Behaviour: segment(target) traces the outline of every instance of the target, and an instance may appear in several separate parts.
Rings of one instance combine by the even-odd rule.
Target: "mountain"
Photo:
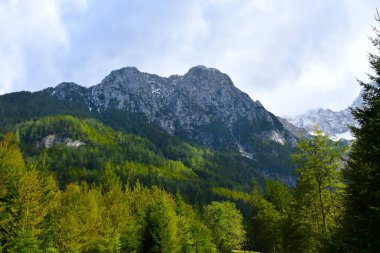
[[[253,143],[257,140],[266,139],[282,145],[294,143],[294,138],[281,124],[274,115],[269,112],[257,101],[252,101],[249,96],[236,88],[228,76],[215,69],[199,66],[191,68],[184,76],[172,76],[168,78],[164,78],[154,75],[139,72],[136,68],[126,68],[112,72],[99,85],[89,88],[91,105],[98,111],[105,111],[110,108],[125,109],[131,112],[137,112],[142,114],[151,122],[165,130],[168,134],[185,137],[212,148],[229,150],[238,148],[242,149],[247,153],[253,154],[255,150]]]
[[[263,173],[272,176],[279,175],[291,175],[291,170],[288,159],[296,142],[294,135],[286,129],[276,116],[266,110],[259,101],[254,101],[246,94],[236,88],[230,78],[219,70],[202,66],[192,67],[185,75],[174,75],[167,78],[156,75],[140,72],[137,68],[128,67],[113,71],[97,85],[87,88],[81,86],[74,83],[62,83],[53,88],[48,88],[35,93],[25,92],[12,93],[0,96],[0,131],[10,130],[14,124],[27,120],[49,115],[69,114],[81,117],[94,118],[117,130],[139,135],[147,138],[155,144],[160,145],[171,135],[194,144],[222,152],[238,152],[243,156],[254,161]]]
[[[358,124],[353,117],[350,108],[361,107],[363,102],[360,94],[355,100],[350,107],[340,111],[334,111],[330,109],[324,109],[320,108],[315,110],[311,110],[304,114],[291,118],[287,119],[290,123],[299,128],[304,128],[309,132],[313,132],[314,128],[317,127],[321,129],[325,133],[326,133],[334,138],[341,138],[349,140],[353,138],[350,132],[349,126],[353,125],[354,126]]]

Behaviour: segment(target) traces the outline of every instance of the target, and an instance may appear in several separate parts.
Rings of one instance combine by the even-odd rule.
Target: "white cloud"
[[[71,11],[75,10],[79,12],[84,12],[88,10],[89,4],[88,0],[61,0],[60,3],[61,3],[61,7],[63,10],[63,12],[67,11],[71,12]]]
[[[259,92],[255,97],[261,99],[264,105],[275,113],[282,115],[289,115],[291,116],[302,113],[309,109],[321,107],[340,110],[351,104],[354,99],[359,93],[360,88],[355,79],[367,80],[366,72],[370,71],[366,53],[371,50],[371,45],[367,36],[371,34],[371,26],[374,22],[372,18],[374,10],[374,5],[364,1],[358,2],[348,1],[346,5],[341,7],[347,12],[346,21],[340,29],[335,29],[329,34],[314,39],[320,43],[319,47],[310,47],[307,53],[295,64],[301,67],[298,75],[288,78],[279,77],[276,85],[269,89],[265,89]]]
[[[212,23],[210,27],[219,26],[215,33],[210,36],[211,54],[219,56],[211,61],[206,61],[209,65],[218,67],[225,72],[230,74],[236,85],[256,99],[260,99],[268,109],[279,115],[291,115],[298,114],[315,107],[329,107],[336,110],[346,108],[358,94],[360,88],[357,84],[355,78],[365,79],[368,69],[367,52],[371,47],[367,37],[370,32],[370,26],[373,22],[373,14],[376,5],[375,1],[332,1],[328,2],[282,1],[239,1],[240,5],[230,5],[230,15],[223,16],[224,20],[206,20]],[[201,53],[210,54],[208,47]]]
[[[250,0],[145,1],[57,0],[21,0],[0,2],[0,72],[0,93],[23,89],[35,90],[64,81],[74,81],[87,86],[96,84],[113,69],[134,65],[143,71],[167,76],[171,74],[184,74],[191,66],[201,64],[217,68],[230,75],[235,84],[254,99],[260,99],[265,107],[279,115],[294,115],[314,107],[330,107],[338,110],[351,103],[359,89],[354,77],[364,78],[368,67],[366,52],[371,48],[367,38],[370,33],[370,25],[374,24],[373,15],[377,2],[373,0],[354,1]]]
[[[63,13],[61,8],[62,2],[58,0],[35,0],[31,1],[25,0],[11,0],[9,1],[0,2],[0,70],[2,74],[0,76],[0,94],[22,89],[31,90],[41,89],[47,85],[50,80],[55,80],[59,75],[59,71],[54,55],[59,51],[63,51],[68,49],[70,43],[62,17]],[[86,1],[62,1],[66,3],[71,2],[72,6],[76,8],[85,8]],[[37,80],[45,80],[45,83],[33,83]],[[44,75],[41,79],[36,78],[35,75]]]

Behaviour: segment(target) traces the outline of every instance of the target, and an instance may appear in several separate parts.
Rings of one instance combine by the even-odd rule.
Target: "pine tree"
[[[124,246],[137,237],[134,227],[136,226],[135,221],[132,216],[126,194],[122,191],[122,185],[111,164],[106,164],[101,187],[103,193],[101,206],[102,208],[102,221],[100,239],[97,245],[96,252],[121,252],[121,248]]]
[[[41,177],[36,169],[29,170],[20,179],[18,186],[18,193],[12,204],[14,212],[15,220],[13,225],[16,232],[16,234],[11,242],[11,247],[10,252],[42,252],[41,248],[43,236],[43,223],[48,212],[47,205],[44,205],[43,200],[44,191]]]
[[[0,143],[0,252],[8,250],[15,235],[13,224],[15,223],[15,219],[13,203],[18,194],[18,187],[20,179],[25,172],[25,164],[18,146],[13,135],[14,134],[6,134],[4,138]]]
[[[352,147],[347,169],[344,174],[347,186],[346,195],[346,212],[343,233],[345,233],[344,245],[341,251],[360,252],[378,252],[380,248],[380,231],[378,227],[380,223],[380,54],[380,16],[377,11],[376,18],[378,26],[373,28],[376,36],[371,40],[376,49],[378,54],[369,54],[369,60],[370,64],[375,74],[370,77],[371,83],[360,83],[363,87],[362,99],[364,103],[363,108],[357,108],[352,110],[355,118],[359,123],[359,127],[353,127],[352,131],[356,139]]]

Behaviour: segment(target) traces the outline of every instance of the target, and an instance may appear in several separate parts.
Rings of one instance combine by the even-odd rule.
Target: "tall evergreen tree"
[[[44,190],[41,183],[42,181],[41,177],[36,169],[29,170],[20,179],[18,186],[18,193],[12,204],[12,208],[14,211],[15,220],[13,226],[16,233],[11,242],[11,247],[10,252],[42,252],[41,249],[43,229],[43,223],[48,211],[47,207],[43,201]]]
[[[380,223],[380,16],[377,11],[376,18],[378,26],[373,28],[376,35],[370,40],[377,50],[377,54],[369,54],[369,60],[371,67],[374,71],[374,75],[370,75],[371,83],[360,82],[363,87],[362,99],[364,103],[363,108],[354,108],[352,111],[355,118],[359,122],[359,127],[352,127],[352,131],[356,139],[353,145],[347,169],[344,174],[347,186],[346,191],[346,212],[343,232],[346,234],[342,251],[359,252],[378,252],[380,249],[380,231],[378,227]]]
[[[15,231],[13,227],[16,218],[14,214],[13,203],[18,194],[18,187],[20,179],[25,172],[25,164],[20,151],[13,134],[7,134],[1,142],[0,140],[0,252],[8,251],[12,240],[15,236]]]

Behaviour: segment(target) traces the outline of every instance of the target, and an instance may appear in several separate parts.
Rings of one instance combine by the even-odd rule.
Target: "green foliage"
[[[176,216],[174,208],[175,206],[173,200],[161,192],[161,191],[154,188],[152,194],[154,201],[147,206],[146,211],[145,217],[146,227],[144,232],[143,245],[146,246],[146,252],[179,252],[179,236],[177,228],[178,224],[178,220]]]
[[[284,185],[278,180],[265,180],[264,191],[260,192],[259,187],[255,186],[250,197],[250,201],[251,207],[248,228],[248,242],[249,248],[257,250],[261,252],[284,252],[283,248],[290,242],[284,240],[288,228],[285,225],[291,206],[293,199],[287,186]]]
[[[300,140],[295,153],[292,158],[296,167],[297,179],[296,187],[291,190],[278,180],[266,180],[262,191],[256,183],[251,196],[251,210],[248,225],[248,244],[249,248],[264,252],[323,252],[327,243],[333,243],[334,236],[340,227],[340,222],[343,210],[343,195],[344,185],[342,181],[341,173],[346,148],[338,142],[332,141],[318,130],[317,134],[309,139]]]
[[[268,201],[273,204],[276,210],[282,213],[286,213],[290,208],[293,200],[293,197],[288,186],[280,181],[279,179],[273,180],[267,179],[265,180],[264,189],[264,198]]]
[[[212,192],[220,196],[227,198],[231,200],[238,201],[242,201],[248,203],[250,200],[250,195],[246,193],[232,190],[220,187],[214,187],[210,190],[212,190]]]
[[[25,170],[25,164],[17,143],[14,138],[14,134],[7,134],[4,139],[4,140],[0,142],[0,198],[4,200],[9,200],[11,195],[14,194],[17,188],[18,181]]]
[[[20,150],[14,140],[13,136],[8,134],[0,143],[0,186],[1,190],[0,203],[0,235],[1,246],[0,251],[11,252],[41,252],[45,247],[44,243],[48,238],[45,233],[48,226],[49,215],[53,211],[54,201],[51,196],[52,186],[48,178],[43,177],[32,164],[26,169]]]
[[[43,232],[42,226],[45,218],[48,212],[48,209],[43,200],[44,191],[43,186],[41,183],[41,177],[36,169],[33,169],[24,173],[18,183],[18,189],[17,196],[12,204],[13,210],[13,215],[15,218],[13,226],[16,233],[11,242],[10,252],[40,252],[41,245]]]
[[[106,165],[99,185],[93,185],[72,183],[67,185],[63,191],[58,188],[56,182],[47,171],[40,171],[35,167],[40,163],[30,163],[26,168],[17,144],[12,135],[7,135],[0,143],[0,179],[2,192],[0,216],[1,242],[0,252],[167,252],[171,253],[180,252],[217,252],[211,232],[191,206],[185,203],[179,195],[175,198],[165,191],[157,187],[147,188],[138,183],[131,189],[129,184],[123,186],[115,169],[110,163]]]
[[[98,228],[102,221],[101,216],[100,200],[101,196],[100,192],[96,189],[91,189],[85,184],[82,185],[70,184],[62,194],[61,199],[61,203],[57,217],[55,232],[55,238],[56,238],[59,251],[70,252],[88,252],[93,246],[99,238],[99,232]]]
[[[220,252],[230,252],[235,249],[241,249],[246,241],[246,233],[243,228],[243,217],[234,204],[230,202],[213,202],[205,207],[204,212],[204,218],[207,225],[211,231],[216,245]]]
[[[49,88],[43,91],[34,93],[28,92],[19,92],[3,95],[0,100],[0,130],[4,132],[13,130],[15,124],[28,120],[48,115],[69,114],[83,117],[92,115],[88,110],[88,107],[80,97],[76,96],[69,102],[57,99],[51,96],[52,88]]]
[[[314,136],[310,139],[303,140],[298,143],[297,151],[292,157],[296,165],[296,172],[298,176],[295,192],[295,209],[292,214],[298,222],[297,226],[300,233],[298,237],[303,238],[303,252],[316,252],[322,248],[322,240],[327,240],[332,237],[339,225],[339,220],[343,211],[343,191],[344,187],[341,176],[341,172],[343,165],[343,157],[345,153],[345,147],[338,142],[333,142],[325,135],[318,130]]]
[[[348,250],[358,252],[375,252],[379,250],[380,246],[380,233],[377,225],[380,224],[380,138],[379,130],[380,128],[380,58],[379,54],[380,50],[380,16],[378,12],[376,16],[377,25],[374,29],[375,35],[371,40],[377,50],[377,54],[370,54],[369,57],[370,64],[375,74],[371,77],[372,83],[361,83],[363,90],[362,96],[364,104],[364,108],[359,108],[353,109],[354,118],[359,122],[359,127],[353,127],[352,131],[356,139],[352,146],[350,157],[347,168],[344,173],[345,180],[347,185],[346,192],[346,210],[343,228],[338,237],[343,239],[343,244],[338,246],[333,250],[344,252]]]
[[[216,246],[212,241],[212,237],[211,232],[204,223],[200,220],[198,215],[193,211],[192,207],[184,202],[181,197],[177,194],[176,198],[177,202],[176,210],[178,217],[178,230],[180,238],[180,252],[188,253],[193,252],[205,252],[212,253],[216,252]]]
[[[211,192],[210,188],[214,187],[233,188],[239,191],[246,192],[250,191],[250,182],[255,178],[260,178],[255,169],[255,161],[244,159],[237,153],[220,153],[191,145],[174,137],[166,137],[159,140],[158,145],[145,138],[116,131],[92,119],[81,119],[68,115],[60,115],[58,116],[49,116],[25,122],[18,124],[15,131],[20,141],[21,147],[28,162],[39,162],[38,166],[46,171],[53,171],[57,177],[60,188],[64,188],[67,184],[84,180],[90,183],[99,183],[103,175],[103,168],[110,162],[123,183],[128,182],[132,185],[138,180],[145,185],[158,185],[173,193],[179,190],[192,202],[204,203],[214,199],[216,195]],[[80,143],[79,146],[69,146],[73,142]]]
[[[12,206],[14,197],[17,197],[19,181],[25,171],[25,165],[20,152],[12,134],[7,134],[4,139],[0,143],[0,251],[8,249],[11,243],[11,239],[14,235],[14,232],[12,228],[15,221],[14,211]]]
[[[258,198],[253,204],[255,212],[252,222],[252,229],[248,232],[252,233],[253,241],[253,246],[255,249],[259,249],[264,252],[281,252],[282,241],[281,228],[282,217],[280,212],[276,210],[273,204],[263,198]]]

